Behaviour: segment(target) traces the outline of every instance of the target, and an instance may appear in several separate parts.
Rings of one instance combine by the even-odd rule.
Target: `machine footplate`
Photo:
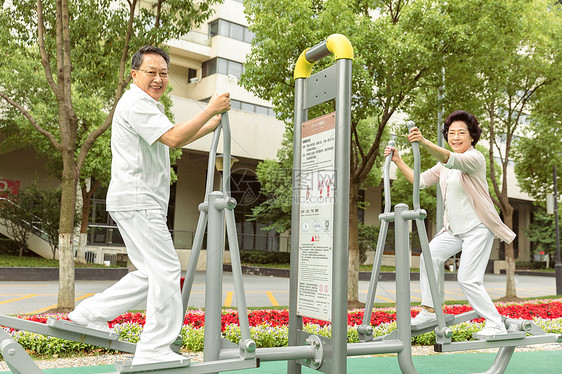
[[[432,320],[434,321],[430,321],[415,325],[412,325],[411,328],[412,331],[418,331],[437,326],[437,320]],[[455,315],[451,314],[444,314],[444,319],[445,323],[452,321],[455,317]]]
[[[116,332],[106,332],[86,327],[75,323],[70,321],[52,318],[48,318],[46,324],[51,327],[54,328],[91,336],[111,340],[118,340],[119,336]]]
[[[147,364],[139,365],[132,365],[132,360],[118,361],[113,365],[118,371],[118,373],[136,373],[151,372],[160,370],[175,369],[184,368],[189,367],[191,363],[190,359],[186,357],[187,358],[174,361],[164,362]]]
[[[521,339],[525,338],[527,334],[525,332],[521,331],[508,331],[508,333],[506,334],[488,335],[482,335],[478,332],[473,333],[473,339],[483,340],[488,341],[499,341],[506,340]]]

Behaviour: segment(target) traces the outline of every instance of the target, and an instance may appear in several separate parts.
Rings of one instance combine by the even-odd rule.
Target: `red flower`
[[[509,318],[530,320],[534,318],[553,319],[562,318],[562,299],[550,301],[536,301],[524,303],[500,304],[496,306],[500,314]],[[266,323],[274,327],[288,325],[289,317],[288,310],[266,310],[250,310],[248,316],[249,326],[257,326]],[[375,309],[371,316],[370,323],[374,326],[395,321],[396,315],[393,308]],[[145,313],[124,313],[108,323],[112,327],[117,324],[132,323],[144,326],[146,319]],[[196,328],[204,327],[204,312],[200,310],[190,310],[185,314],[184,324]],[[221,325],[224,332],[225,326],[232,324],[239,325],[239,316],[237,310],[223,310],[221,318]],[[60,314],[58,315],[34,315],[16,316],[20,318],[41,323],[46,323],[48,317],[54,317],[60,319],[67,319],[66,315]],[[362,324],[364,310],[353,310],[348,313],[348,327]],[[446,305],[443,309],[446,314],[460,314],[472,310],[471,305]],[[321,326],[330,325],[327,321],[304,317],[303,324],[317,324]],[[411,316],[415,317],[419,311],[411,309]],[[472,321],[483,322],[482,317]]]

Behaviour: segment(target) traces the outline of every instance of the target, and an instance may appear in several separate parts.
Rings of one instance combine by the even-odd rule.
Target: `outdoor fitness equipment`
[[[167,374],[186,373],[212,373],[222,371],[257,367],[258,363],[255,357],[255,343],[250,337],[248,316],[243,286],[240,258],[233,210],[237,203],[230,195],[231,141],[229,118],[228,113],[224,113],[221,118],[221,122],[214,133],[210,152],[204,202],[199,207],[200,215],[194,240],[193,248],[187,270],[182,294],[183,306],[185,314],[206,227],[208,228],[207,245],[207,260],[205,306],[204,362],[191,364],[188,358],[178,361],[133,366],[131,360],[115,363],[116,371],[108,374],[127,373],[163,373]],[[118,350],[134,354],[136,345],[118,340],[118,334],[104,332],[84,327],[68,321],[49,318],[46,324],[0,315],[0,325],[41,334]],[[222,263],[224,247],[224,230],[225,218],[229,242],[242,338],[237,346],[221,337],[222,273]],[[7,332],[0,328],[0,351],[13,374],[36,374],[42,372],[21,346],[13,340]],[[224,133],[223,140],[224,179],[221,180],[221,191],[212,191],[214,184],[214,168],[219,140],[222,131]],[[236,352],[231,358],[219,360],[221,349],[236,347]],[[181,336],[172,346],[177,353],[181,347]]]
[[[419,187],[420,162],[418,145],[414,142],[414,210],[409,210],[406,204],[398,204],[391,213],[389,172],[391,155],[386,158],[384,167],[385,211],[380,215],[381,227],[363,322],[358,328],[361,342],[347,344],[347,279],[348,257],[349,171],[351,105],[351,67],[353,48],[345,36],[335,34],[301,54],[295,66],[295,97],[291,261],[289,320],[289,347],[257,348],[250,335],[234,216],[235,201],[230,195],[230,128],[227,113],[223,114],[220,125],[214,133],[209,159],[205,198],[199,208],[200,214],[182,293],[183,305],[187,308],[204,234],[207,226],[207,266],[205,300],[204,362],[191,364],[189,360],[132,366],[130,361],[116,363],[113,374],[128,373],[186,374],[207,373],[257,367],[260,361],[288,361],[287,373],[300,373],[302,365],[329,374],[345,374],[347,356],[371,354],[396,353],[402,373],[413,374],[417,373],[412,361],[411,336],[435,330],[436,334],[435,350],[440,352],[497,347],[502,347],[488,374],[504,373],[515,346],[562,341],[562,335],[548,334],[529,321],[505,319],[509,334],[466,342],[452,343],[449,326],[479,317],[473,312],[453,316],[445,315],[440,308],[436,308],[437,322],[410,328],[410,297],[407,219],[416,221],[434,300],[441,300],[434,274],[423,220],[427,214],[419,205]],[[386,336],[374,338],[370,319],[388,226],[392,220],[395,224],[396,252],[396,299],[397,329]],[[100,332],[65,321],[50,319],[46,325],[0,315],[0,325],[133,353],[136,345],[117,340],[117,334]],[[221,338],[222,266],[225,221],[228,238],[242,335],[238,346]],[[0,329],[0,352],[14,374],[36,374],[42,372],[24,350],[5,330]],[[308,316],[328,320],[332,326],[332,337],[327,338],[303,331],[302,320]],[[223,134],[224,172],[221,191],[212,191],[214,183],[214,165],[221,130]],[[308,109],[330,100],[335,100],[335,112],[308,121]],[[332,53],[336,64],[311,76],[313,64]]]
[[[392,157],[392,153],[386,157],[384,171],[385,211],[379,216],[381,224],[374,263],[368,290],[364,316],[362,323],[358,328],[360,341],[385,340],[387,336],[373,339],[373,329],[370,322],[386,237],[389,222],[395,221],[396,247],[396,281],[397,297],[396,306],[398,335],[401,335],[400,330],[411,330],[411,335],[415,336],[428,332],[435,331],[436,342],[433,349],[437,352],[447,352],[500,347],[493,365],[484,374],[503,374],[516,346],[557,342],[562,342],[562,334],[548,334],[531,321],[512,319],[502,316],[508,333],[492,336],[482,336],[477,333],[472,334],[475,341],[451,342],[452,332],[450,326],[481,317],[474,311],[454,315],[444,314],[441,307],[443,299],[442,290],[434,274],[426,229],[423,221],[427,214],[419,205],[420,162],[419,144],[413,141],[414,167],[413,198],[414,210],[409,211],[404,203],[396,205],[394,214],[389,211],[391,206],[389,171]],[[408,233],[407,220],[415,220],[425,264],[432,297],[435,302],[436,321],[431,321],[415,326],[411,326],[410,314]],[[401,359],[399,354],[399,364],[403,373],[413,374],[417,373],[411,361],[411,356],[406,359]],[[410,131],[414,126],[414,122],[408,122],[407,126]],[[398,296],[407,292],[407,299]],[[388,146],[393,147],[395,142],[391,141]]]

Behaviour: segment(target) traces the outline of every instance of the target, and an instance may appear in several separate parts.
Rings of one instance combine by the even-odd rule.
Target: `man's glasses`
[[[158,75],[159,75],[161,79],[168,79],[169,77],[169,71],[165,70],[158,71],[149,69],[136,69],[142,71],[150,78],[154,78]]]

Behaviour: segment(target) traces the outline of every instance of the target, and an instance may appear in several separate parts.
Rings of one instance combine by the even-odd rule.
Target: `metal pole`
[[[297,315],[298,274],[299,244],[299,237],[298,232],[300,224],[300,209],[299,211],[300,185],[301,153],[301,125],[307,118],[307,112],[304,107],[305,78],[299,78],[295,80],[294,131],[292,190],[291,237],[290,252],[290,276],[289,285],[290,289],[289,298],[289,327],[288,346],[298,346],[298,330],[302,329],[302,317]],[[288,362],[287,374],[301,374],[301,367],[294,359]]]
[[[556,285],[556,295],[562,295],[562,265],[560,257],[560,240],[559,227],[558,208],[557,185],[556,165],[553,165],[553,172],[554,194],[554,209],[555,219],[556,241],[556,261],[555,265]]]
[[[334,218],[333,261],[332,328],[331,332],[333,345],[332,368],[331,373],[346,374],[347,362],[347,308],[348,286],[348,266],[349,258],[348,254],[349,232],[349,196],[350,188],[349,184],[350,172],[349,156],[350,152],[351,91],[352,59],[338,59],[336,63],[337,74],[335,140],[335,168],[337,172],[335,193]]]
[[[443,55],[442,80],[442,84],[438,89],[438,106],[439,104],[437,127],[437,145],[440,147],[444,147],[444,139],[442,131],[443,127],[443,116],[444,112],[443,103],[443,95],[445,87],[445,71],[444,62],[445,58]],[[443,219],[444,215],[444,205],[442,192],[439,183],[437,183],[436,200],[436,233],[442,229],[444,225]],[[439,293],[444,296],[444,264],[439,269],[438,281],[439,285]],[[456,270],[456,254],[453,257],[453,270]]]
[[[417,373],[412,361],[411,342],[411,332],[410,291],[409,254],[408,248],[409,246],[408,223],[402,215],[408,208],[407,204],[400,203],[395,206],[394,213],[396,255],[396,320],[398,340],[403,344],[403,349],[398,352],[398,359],[400,368],[403,373],[412,374]],[[416,189],[414,184],[414,190]]]
[[[224,210],[218,207],[219,200],[223,200],[223,193],[215,191],[209,194],[208,217],[207,254],[206,273],[205,296],[205,320],[204,343],[204,361],[214,361],[219,359],[221,344],[220,340],[221,336],[221,317],[222,295],[222,268],[224,236]]]
[[[438,89],[438,104],[439,106],[437,124],[437,145],[440,147],[444,147],[444,140],[442,132],[443,126],[443,115],[444,111],[443,106],[443,95],[445,83],[445,69],[443,66],[442,71],[442,77],[443,83]],[[440,188],[439,184],[437,184],[436,203],[436,232],[439,232],[443,227],[443,220],[444,210],[442,192]]]

